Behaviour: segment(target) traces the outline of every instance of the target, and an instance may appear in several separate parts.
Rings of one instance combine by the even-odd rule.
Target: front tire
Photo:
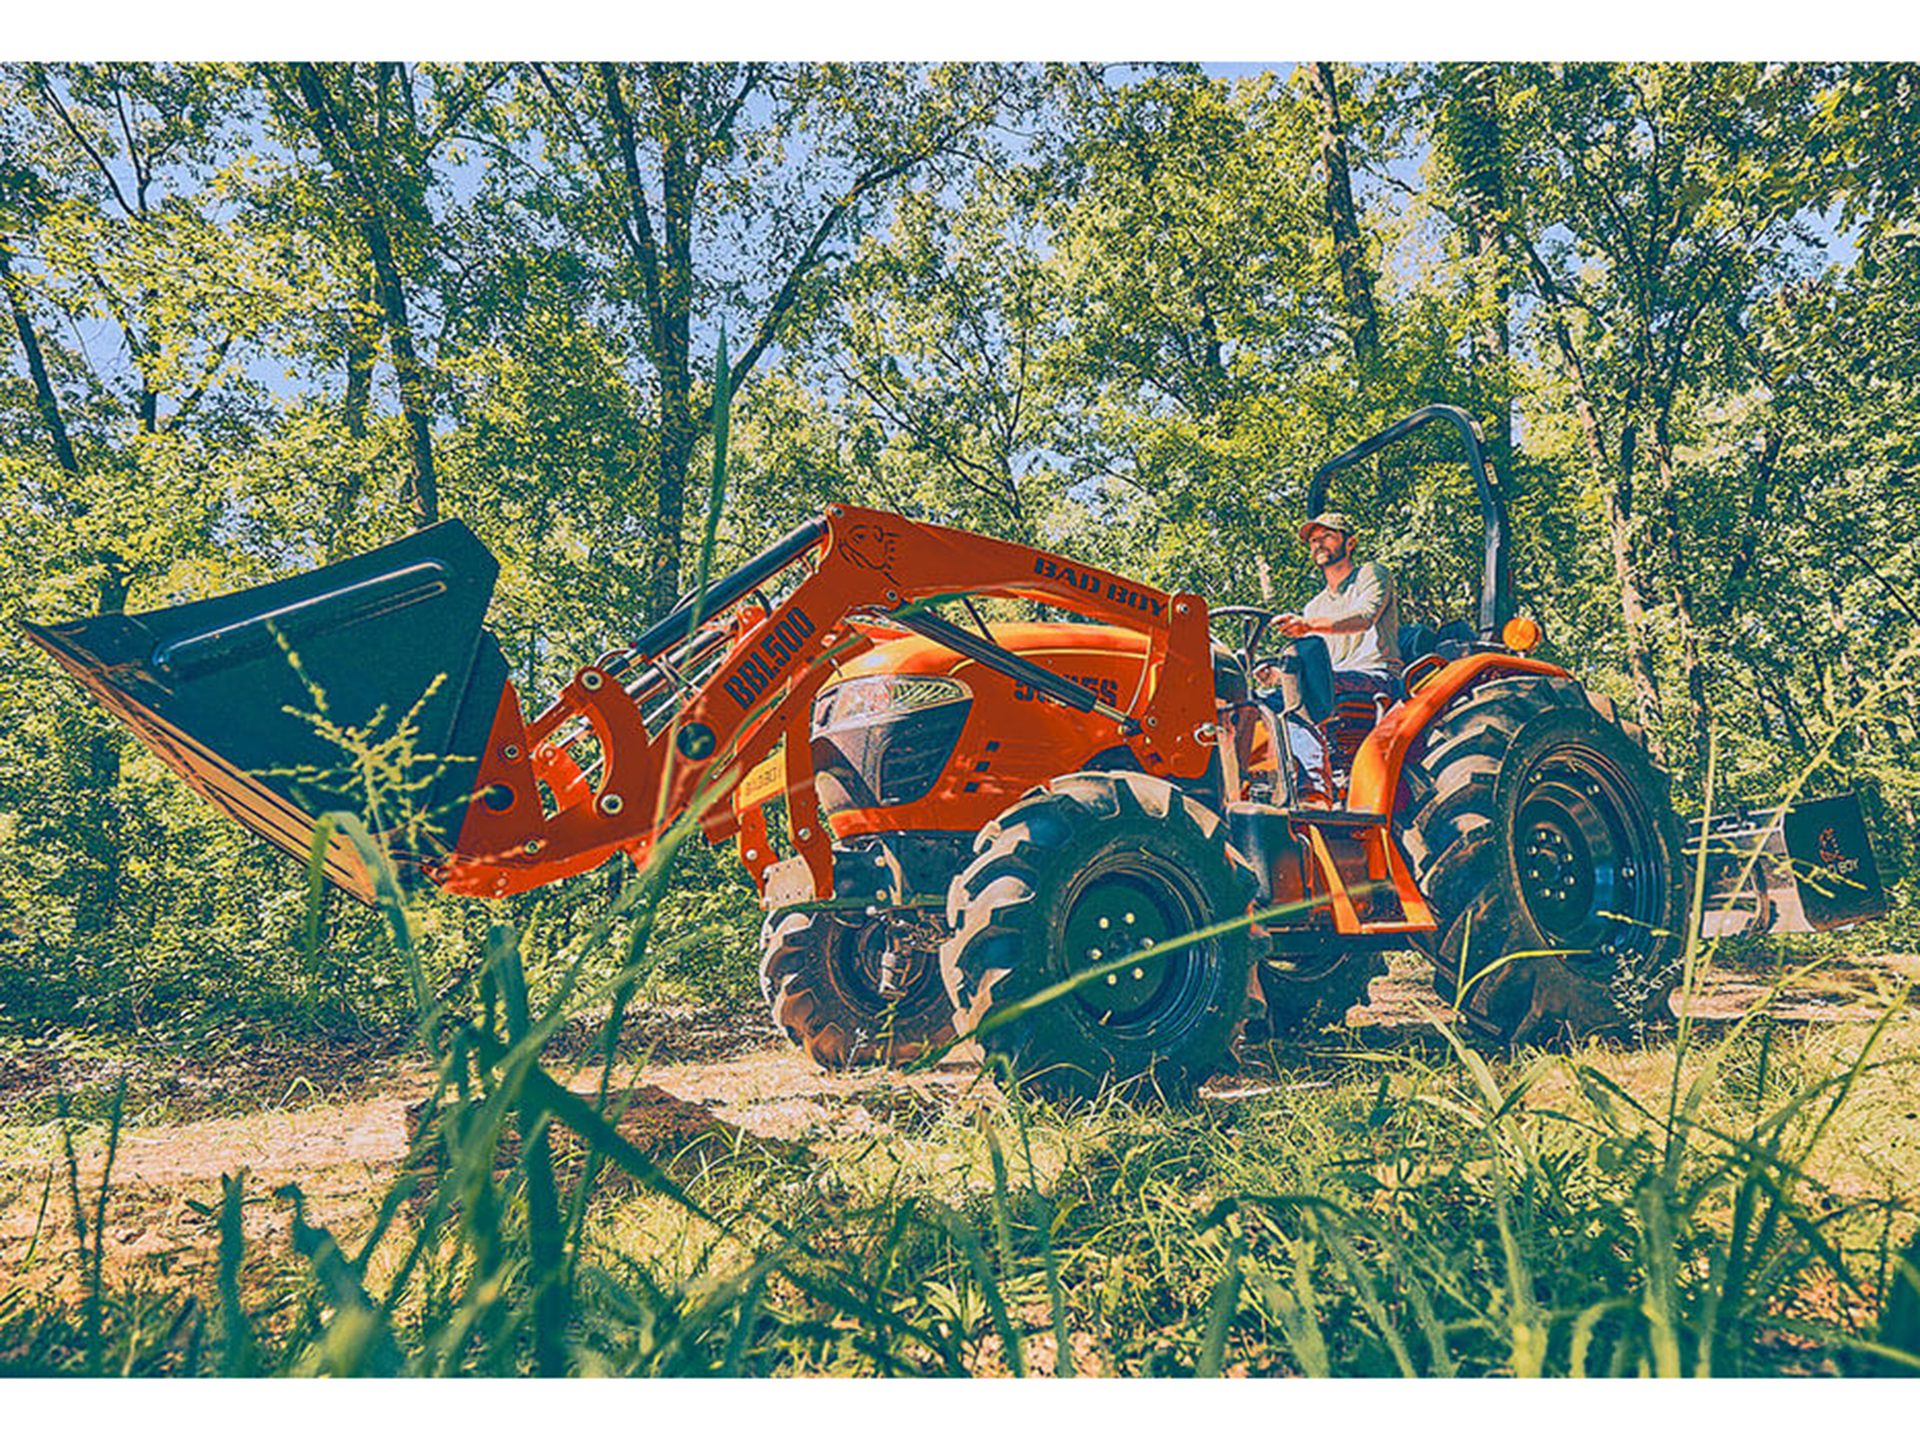
[[[904,934],[885,917],[845,917],[834,911],[796,911],[768,921],[762,933],[761,985],[775,1020],[822,1068],[843,1069],[870,1064],[900,1064],[916,1059],[952,1038],[952,1013],[938,963],[935,914],[911,923],[918,934]]]
[[[1385,956],[1374,950],[1348,950],[1333,953],[1265,960],[1258,971],[1268,1016],[1268,1032],[1272,1038],[1300,1037],[1344,1025],[1349,1010],[1369,1004],[1371,979],[1386,974]]]
[[[1526,676],[1497,680],[1456,701],[1433,722],[1426,737],[1417,811],[1401,834],[1402,845],[1438,923],[1431,945],[1436,988],[1471,1030],[1510,1045],[1590,1034],[1639,1033],[1670,1018],[1687,920],[1684,862],[1668,777],[1652,760],[1642,731],[1618,719],[1611,705],[1569,678]]]
[[[1089,772],[1062,777],[1021,800],[981,833],[973,861],[950,887],[942,966],[959,1033],[974,1035],[990,1060],[997,1056],[1026,1084],[1054,1097],[1091,1097],[1108,1088],[1152,1090],[1168,1098],[1185,1097],[1211,1075],[1228,1067],[1251,1000],[1252,947],[1245,924],[1115,969],[1115,961],[1246,914],[1255,888],[1251,872],[1229,848],[1222,819],[1165,781],[1140,774]],[[1090,977],[1059,994],[1042,995],[1083,975]]]

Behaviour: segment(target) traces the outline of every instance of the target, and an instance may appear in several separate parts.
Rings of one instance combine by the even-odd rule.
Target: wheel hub
[[[1592,856],[1579,831],[1566,829],[1557,819],[1536,820],[1524,840],[1522,857],[1523,873],[1530,900],[1547,924],[1558,928],[1585,915],[1590,908],[1596,879]]]
[[[1145,857],[1133,856],[1086,878],[1069,906],[1061,939],[1061,958],[1070,974],[1092,976],[1072,996],[1103,1028],[1145,1036],[1181,1019],[1197,991],[1209,956],[1206,941],[1148,953],[1191,932],[1205,921],[1197,904],[1170,875],[1161,874]]]
[[[1631,788],[1602,755],[1581,747],[1568,747],[1544,758],[1527,779],[1517,814],[1514,856],[1520,890],[1541,934],[1570,950],[1607,956],[1646,949],[1657,916],[1647,912],[1659,901],[1654,872],[1658,850],[1651,819]]]
[[[848,976],[864,1001],[882,1006],[900,1001],[915,993],[933,960],[920,946],[904,942],[906,937],[895,938],[892,927],[885,919],[875,919],[857,927],[847,948]]]

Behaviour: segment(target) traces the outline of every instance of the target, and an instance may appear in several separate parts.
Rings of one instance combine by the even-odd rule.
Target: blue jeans
[[[1366,672],[1332,671],[1326,658],[1325,642],[1319,636],[1308,636],[1296,641],[1290,662],[1302,665],[1302,686],[1309,709],[1331,710],[1333,698],[1350,695],[1379,695],[1397,697],[1400,689],[1392,679]],[[1302,788],[1319,790],[1330,782],[1327,770],[1328,755],[1324,739],[1317,727],[1287,716],[1286,725],[1288,745],[1302,774]],[[1262,692],[1260,699],[1278,712],[1281,691]],[[1322,688],[1316,704],[1315,686],[1326,686],[1329,678],[1331,695]]]

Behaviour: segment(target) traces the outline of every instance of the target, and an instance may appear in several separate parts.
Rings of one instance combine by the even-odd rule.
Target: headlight
[[[886,675],[849,680],[822,693],[816,701],[813,728],[818,734],[891,720],[953,703],[971,700],[971,690],[962,682],[945,676]]]
[[[1530,618],[1522,616],[1511,619],[1503,626],[1502,637],[1503,644],[1509,649],[1521,653],[1529,652],[1538,646],[1543,638],[1540,625]]]

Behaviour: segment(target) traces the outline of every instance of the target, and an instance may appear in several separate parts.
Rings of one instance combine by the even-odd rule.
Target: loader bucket
[[[1848,793],[1785,808],[1739,811],[1713,816],[1706,822],[1707,870],[1702,929],[1704,935],[1812,933],[1886,916],[1888,907],[1857,795]]]
[[[305,574],[219,597],[136,615],[112,614],[48,626],[26,625],[27,632],[198,792],[251,831],[305,860],[320,816],[341,810],[360,816],[393,853],[403,878],[412,878],[458,834],[485,742],[508,679],[504,657],[482,624],[499,568],[495,559],[464,524],[448,520],[377,550]],[[410,756],[404,787],[374,799],[349,750],[323,734],[314,717],[385,740],[406,726]],[[327,876],[362,900],[372,900],[375,882],[350,839],[335,831],[323,856]]]

